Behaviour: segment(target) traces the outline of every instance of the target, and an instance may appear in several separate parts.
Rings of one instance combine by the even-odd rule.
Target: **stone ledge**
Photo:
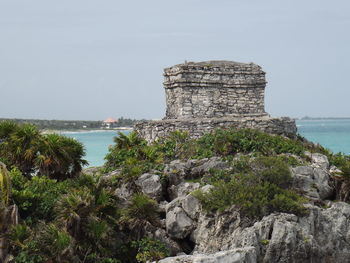
[[[232,127],[239,128],[251,128],[274,134],[282,135],[290,137],[295,137],[296,135],[297,128],[294,120],[287,117],[277,118],[272,118],[267,115],[263,116],[251,116],[247,116],[216,118],[204,118],[172,119],[159,120],[159,121],[140,122],[135,125],[135,130],[145,139],[150,142],[154,141],[161,137],[168,136],[171,132],[176,130],[187,131],[192,138],[197,138],[218,128],[228,128]]]
[[[242,88],[264,88],[267,82],[266,81],[250,80],[237,80],[229,82],[227,81],[212,81],[204,80],[206,81],[186,80],[181,80],[177,81],[172,81],[164,82],[165,89],[180,88],[204,87],[215,88],[213,87]]]
[[[227,68],[223,69],[216,67],[218,68],[181,68],[169,70],[164,72],[163,76],[167,77],[176,76],[183,74],[187,75],[188,74],[207,74],[222,75],[229,76],[244,75],[261,76],[265,76],[266,72],[265,72],[258,68],[257,69],[253,68]]]

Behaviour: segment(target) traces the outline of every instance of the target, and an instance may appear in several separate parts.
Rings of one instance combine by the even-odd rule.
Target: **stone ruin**
[[[226,128],[230,127],[258,129],[270,133],[294,137],[297,131],[295,121],[287,117],[273,118],[265,112],[264,103],[264,93],[266,84],[265,73],[258,65],[251,63],[241,63],[229,61],[209,61],[205,62],[188,62],[164,69],[164,86],[166,94],[166,115],[163,120],[138,122],[135,126],[135,130],[148,141],[153,141],[160,137],[168,135],[171,131],[180,130],[189,132],[190,136],[196,138],[217,128]]]

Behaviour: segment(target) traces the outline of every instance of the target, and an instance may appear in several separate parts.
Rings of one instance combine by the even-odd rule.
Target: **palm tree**
[[[157,202],[146,195],[142,193],[137,193],[133,195],[133,196],[129,205],[121,210],[121,217],[119,221],[121,225],[127,228],[132,234],[136,236],[136,239],[140,239],[143,234],[144,227],[148,224],[159,225],[159,218]]]
[[[61,222],[72,236],[77,239],[80,237],[82,224],[86,221],[88,216],[93,212],[93,208],[94,198],[89,189],[85,187],[80,190],[76,190],[62,197],[56,204],[55,209],[57,216],[57,220]]]
[[[83,159],[85,152],[83,145],[74,139],[63,136],[56,134],[47,134],[49,135],[44,135],[40,141],[40,144],[38,154],[36,158],[35,163],[39,170],[39,174],[48,176],[60,180],[77,176],[81,171],[84,165],[88,164],[86,160]]]
[[[34,161],[37,155],[38,144],[40,137],[40,133],[36,127],[29,124],[25,124],[21,126],[17,126],[10,123],[2,124],[2,142],[0,145],[0,153],[2,157],[8,165],[13,166],[11,165],[17,166],[24,175],[28,176],[34,172]]]
[[[35,239],[39,250],[43,254],[47,257],[47,262],[63,263],[67,262],[75,262],[71,260],[72,258],[73,240],[69,234],[63,229],[53,223],[49,224],[42,223],[38,227],[38,231]]]
[[[82,184],[78,189],[64,196],[55,205],[56,219],[77,242],[75,250],[82,258],[91,253],[102,254],[111,252],[106,248],[113,246],[114,242],[113,235],[113,229],[117,224],[116,218],[117,214],[116,205],[116,199],[106,187],[101,177],[83,175],[76,179],[78,184]]]
[[[16,166],[26,176],[31,176],[35,171],[42,175],[46,175],[59,180],[77,176],[81,171],[83,166],[87,164],[87,161],[83,159],[85,152],[83,145],[74,139],[55,134],[42,135],[36,127],[30,124],[17,125],[15,122],[0,122],[0,160],[4,161],[9,166]]]
[[[13,133],[17,130],[18,126],[15,122],[11,121],[4,121],[0,122],[0,140],[4,140],[6,139]]]
[[[121,132],[118,132],[118,136],[114,137],[114,142],[116,143],[115,147],[118,149],[130,149],[137,146],[143,145],[146,143],[136,132],[132,132],[127,135]]]

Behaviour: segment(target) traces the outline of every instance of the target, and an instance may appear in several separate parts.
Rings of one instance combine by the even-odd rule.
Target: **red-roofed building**
[[[118,122],[119,121],[113,118],[110,117],[108,118],[107,119],[103,121],[102,126],[102,128],[107,128],[107,129],[116,127]]]

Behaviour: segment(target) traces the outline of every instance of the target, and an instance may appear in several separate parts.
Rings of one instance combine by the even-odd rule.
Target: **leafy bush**
[[[214,188],[206,193],[197,190],[194,195],[199,199],[206,210],[217,210],[222,211],[234,205],[240,210],[242,214],[252,218],[258,218],[276,211],[294,213],[300,215],[304,214],[306,209],[302,206],[303,200],[297,194],[288,189],[290,187],[292,178],[289,167],[278,158],[274,157],[258,157],[249,162],[249,168],[247,162],[241,167],[246,173],[225,174],[225,179],[213,180]]]
[[[31,235],[31,231],[29,227],[28,227],[24,224],[13,225],[12,227],[9,234],[9,238],[12,244],[10,245],[19,247],[22,249],[28,247],[28,242],[27,242]]]
[[[52,259],[57,262],[67,262],[70,257],[71,250],[73,245],[72,238],[66,230],[61,228],[54,224],[41,224],[39,229],[35,238],[35,242],[38,250],[43,254],[49,259]]]
[[[23,176],[19,170],[15,168],[11,171],[10,175],[12,182],[12,196],[13,200],[18,206],[21,218],[30,222],[34,223],[41,219],[52,220],[54,217],[53,209],[58,198],[69,191],[69,181],[57,182],[56,180],[50,179],[44,176],[40,177],[36,176],[30,179]]]
[[[29,177],[34,174],[45,175],[51,178],[62,180],[68,178],[77,176],[81,171],[83,166],[87,164],[87,161],[83,159],[85,152],[83,145],[79,142],[71,138],[55,134],[51,134],[43,135],[35,126],[28,124],[19,125],[12,122],[0,122],[0,159],[9,167],[15,166],[21,171],[24,176]]]
[[[264,156],[277,155],[287,153],[299,155],[303,155],[306,149],[302,140],[291,139],[276,135],[272,135],[252,129],[235,129],[231,129],[215,130],[214,132],[206,134],[198,139],[191,139],[188,133],[179,131],[172,132],[168,137],[161,138],[157,141],[149,144],[138,136],[135,132],[125,135],[121,133],[115,139],[115,145],[109,151],[106,157],[106,172],[120,168],[122,169],[122,179],[133,180],[141,174],[154,169],[162,170],[164,163],[176,159],[193,159],[206,158],[214,156],[221,156],[229,159],[238,153],[264,155]],[[298,164],[294,157],[280,156],[286,161]]]
[[[146,195],[141,193],[135,193],[132,198],[130,204],[125,208],[121,210],[121,217],[120,221],[125,224],[131,226],[131,228],[136,227],[143,225],[145,221],[153,223],[157,222],[159,217],[158,213],[158,209],[156,201],[150,198]]]
[[[76,177],[81,171],[83,166],[89,163],[83,159],[85,152],[84,146],[79,142],[77,140],[56,134],[48,134],[46,135],[42,135],[42,139],[40,140],[39,151],[35,161],[38,171],[40,175],[46,175],[52,178],[58,179],[60,180],[68,178]]]
[[[144,262],[142,263],[157,261],[169,256],[169,251],[165,246],[163,243],[158,240],[150,238],[144,238],[140,240],[132,242],[132,247],[136,248],[137,249],[137,253],[136,258],[138,262]]]
[[[164,159],[166,160],[183,159],[187,159],[191,157],[196,155],[196,140],[191,139],[188,132],[180,131],[172,131],[168,137],[164,137],[159,139],[158,141],[153,144],[156,150],[164,154]]]
[[[47,224],[40,222],[33,231],[25,225],[21,225],[13,226],[9,235],[10,245],[13,253],[17,254],[14,262],[31,262],[35,263],[51,261],[52,262],[72,262],[68,260],[72,247],[72,239],[68,233],[63,229],[51,223]]]
[[[44,262],[44,258],[40,255],[36,254],[30,254],[29,252],[25,251],[20,251],[18,255],[17,255],[15,259],[15,263],[40,263]]]
[[[302,155],[305,150],[302,143],[299,141],[287,138],[281,136],[268,134],[257,130],[249,129],[236,129],[233,128],[229,129],[219,129],[210,134],[206,134],[198,140],[199,145],[211,149],[214,154],[224,156],[233,155],[237,153],[251,153],[258,152],[264,155],[269,155],[287,153]]]
[[[270,184],[273,184],[281,188],[285,189],[291,186],[292,180],[291,172],[289,166],[278,157],[259,157],[252,160],[250,166],[251,164],[252,171],[258,179],[262,182],[266,182]]]
[[[122,173],[125,178],[133,179],[138,176],[145,172],[149,171],[151,169],[156,169],[162,166],[163,162],[163,156],[161,152],[157,151],[156,147],[147,144],[145,140],[140,138],[136,132],[133,132],[127,135],[119,132],[118,136],[114,138],[115,144],[113,147],[109,149],[109,153],[106,155],[105,172],[111,171],[122,167]]]

